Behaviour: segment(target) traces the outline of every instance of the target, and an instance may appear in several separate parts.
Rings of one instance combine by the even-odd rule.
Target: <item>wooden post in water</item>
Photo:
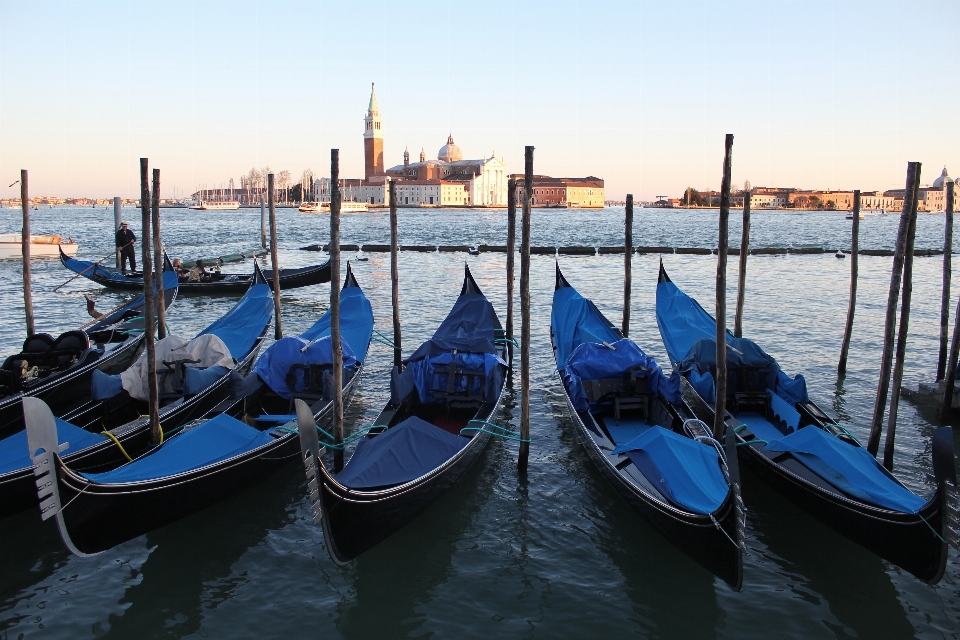
[[[402,367],[401,332],[399,300],[399,270],[398,266],[399,254],[398,223],[398,217],[396,201],[396,183],[392,178],[389,182],[391,250],[391,274],[393,322],[394,365],[398,370]]]
[[[949,355],[946,364],[944,386],[944,393],[940,409],[940,420],[945,421],[951,412],[958,358],[960,358],[960,300],[958,300],[957,308],[954,315],[954,328]],[[952,184],[948,183],[947,188],[948,206],[953,207],[954,188]],[[952,247],[946,249],[952,253]]]
[[[900,320],[897,339],[896,353],[887,430],[884,448],[884,465],[887,470],[893,471],[894,442],[903,375],[905,354],[908,332],[910,309],[912,294],[912,278],[914,246],[916,228],[920,171],[920,163],[917,163],[917,179],[914,186],[913,204],[911,213],[905,252],[903,274],[903,292],[900,313]]]
[[[850,294],[847,317],[838,366],[838,374],[845,375],[848,355],[854,320],[858,279],[859,227],[859,220],[861,205],[861,190],[854,190],[851,244],[851,273]]]
[[[339,183],[339,149],[331,149],[331,178],[330,233],[329,248],[331,271],[331,285],[330,300],[333,386],[333,407],[332,415],[334,440],[336,444],[341,444],[343,440],[342,366],[343,359],[340,335],[340,293],[339,284],[340,262],[340,220],[341,198]],[[334,466],[337,473],[343,468],[344,458],[342,449],[336,449],[334,453]]]
[[[159,418],[159,395],[156,371],[155,339],[156,335],[155,321],[156,309],[156,298],[154,294],[153,275],[151,265],[151,199],[147,158],[140,158],[141,194],[140,199],[142,219],[141,252],[144,298],[144,334],[146,345],[146,357],[148,368],[148,386],[149,390],[148,411],[150,422],[150,442],[155,445],[162,443]]]
[[[533,186],[533,146],[525,146],[524,196],[521,225],[521,273],[520,277],[521,329],[520,349],[521,353],[521,412],[520,427],[521,439],[519,451],[518,470],[521,475],[525,475],[527,470],[529,450],[530,428],[530,344],[531,327],[530,310],[530,229]]]
[[[270,173],[267,177],[268,182],[269,216],[271,241],[272,283],[275,312],[275,339],[278,340],[282,338],[282,329],[280,299],[279,270],[278,257],[276,215],[274,189],[274,174]]]
[[[31,239],[29,205],[28,170],[21,170],[21,181],[22,227],[21,240],[24,302],[26,321],[26,331],[28,337],[33,336],[35,332],[33,307],[32,302],[30,260],[31,252]]]
[[[944,378],[948,348],[948,337],[952,258],[953,232],[954,197],[954,182],[946,182],[946,199],[944,245],[943,274],[940,333],[940,344],[936,380],[940,381]]]
[[[919,180],[919,163],[909,162],[907,171],[904,206],[900,221],[888,295],[880,376],[867,448],[868,452],[876,456],[878,452],[890,382],[898,304],[903,270],[905,249],[910,224],[911,212],[915,205],[916,186]]]
[[[261,193],[260,199],[261,217],[261,232],[262,248],[267,250],[267,229],[266,218],[267,220],[266,209],[265,201]]]
[[[624,266],[625,271],[624,284],[624,299],[621,331],[624,337],[629,336],[630,313],[632,282],[632,256],[633,250],[632,235],[634,207],[634,201],[633,194],[627,194],[625,206],[625,218],[624,237],[625,241]]]
[[[163,285],[163,254],[161,238],[159,207],[160,197],[160,170],[154,167],[153,172],[152,213],[152,227],[154,270],[157,283],[155,290],[160,299],[157,305],[157,337],[162,340],[166,337],[165,312],[165,297]]]
[[[719,442],[724,438],[725,432],[727,377],[726,342],[726,275],[728,244],[728,227],[730,192],[732,165],[732,154],[733,134],[726,134],[719,216],[718,255],[716,283],[716,366],[717,374],[715,382],[716,392],[714,426],[713,424],[714,439]]]
[[[119,231],[122,220],[122,212],[121,214],[122,201],[120,197],[113,197],[114,217],[114,224],[113,233],[114,235]],[[119,250],[116,254],[116,268],[121,269],[121,262],[120,253]]]
[[[747,263],[747,259],[749,251],[750,219],[750,194],[745,192],[744,197],[742,232],[740,247],[737,300],[737,305],[735,319],[734,335],[737,339],[742,337],[742,329],[743,311],[745,299],[745,286]]]
[[[512,376],[514,346],[512,341],[514,337],[514,291],[515,269],[516,239],[516,179],[512,178],[508,180],[508,202],[506,271],[507,281],[507,311],[505,333],[507,340],[508,362]]]

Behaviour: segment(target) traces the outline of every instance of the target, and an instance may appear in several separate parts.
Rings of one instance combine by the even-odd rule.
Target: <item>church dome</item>
[[[462,152],[459,147],[455,144],[451,133],[448,137],[447,144],[440,149],[438,153],[438,160],[445,162],[457,162],[462,160],[463,156]]]
[[[946,183],[952,181],[948,174],[946,166],[944,167],[940,176],[933,183],[932,187],[937,189],[944,188]]]

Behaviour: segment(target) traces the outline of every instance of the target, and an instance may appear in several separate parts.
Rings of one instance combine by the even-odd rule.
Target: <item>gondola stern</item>
[[[663,260],[661,256],[659,264],[658,283],[668,282],[672,282],[664,268]]]
[[[268,284],[268,283],[261,269],[258,261],[254,258],[254,264],[253,285],[262,284]]]
[[[477,284],[469,268],[469,266],[465,261],[464,266],[464,282],[460,294],[461,296],[469,293],[483,295],[483,293]]]
[[[555,290],[572,287],[565,278],[562,273],[559,265],[559,261],[555,261],[555,272],[556,276],[555,285]]]
[[[360,288],[360,287],[355,277],[352,267],[351,262],[347,260],[347,266],[346,275],[344,280],[343,289],[346,289],[350,287]]]

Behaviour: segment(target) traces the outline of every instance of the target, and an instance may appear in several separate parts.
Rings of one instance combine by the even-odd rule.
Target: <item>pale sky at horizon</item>
[[[868,190],[903,188],[907,160],[923,162],[922,184],[930,183],[946,165],[955,179],[960,175],[960,2],[644,2],[493,1],[469,3],[385,0],[362,2],[127,2],[0,0],[0,197],[19,197],[19,186],[8,188],[23,167],[30,170],[31,196],[138,197],[140,156],[162,171],[163,197],[234,180],[255,166],[290,170],[296,182],[304,168],[329,176],[329,148],[340,148],[341,177],[363,177],[362,122],[374,81],[384,124],[386,165],[400,164],[407,144],[415,161],[422,146],[433,159],[451,131],[465,158],[503,155],[509,172],[523,172],[523,145],[535,145],[535,173],[559,176],[595,175],[606,179],[607,199],[621,199],[627,191],[646,201],[664,193],[678,198],[686,187],[719,189],[724,133],[734,133],[733,177],[736,184]]]

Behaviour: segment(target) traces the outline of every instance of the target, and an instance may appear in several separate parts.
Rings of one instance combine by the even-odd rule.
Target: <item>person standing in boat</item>
[[[131,271],[135,272],[137,268],[134,244],[136,240],[135,236],[129,228],[129,223],[122,220],[120,229],[117,231],[115,241],[116,247],[120,254],[121,273],[126,273],[126,265],[128,259],[130,261]]]

